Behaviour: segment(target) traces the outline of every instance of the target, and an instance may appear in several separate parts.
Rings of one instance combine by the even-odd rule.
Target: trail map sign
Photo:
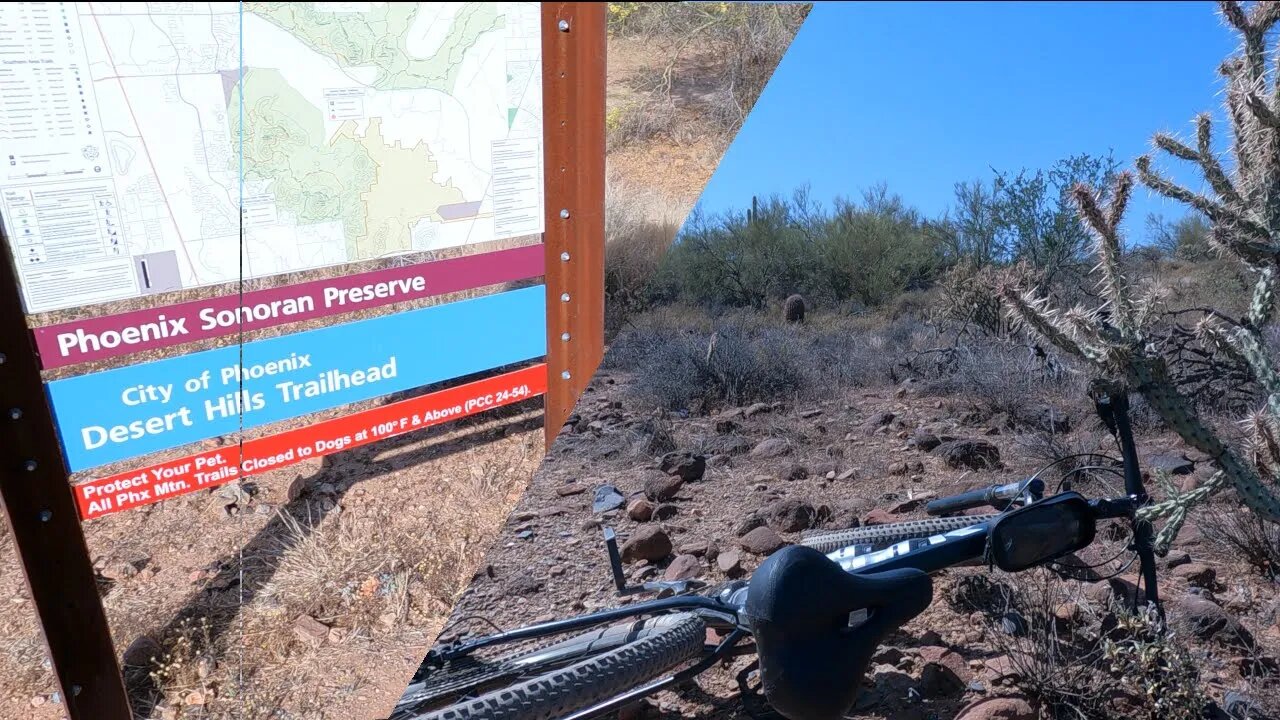
[[[603,4],[510,2],[164,3],[40,2],[1,4],[0,211],[0,496],[71,719],[127,720],[131,715],[81,523],[542,396],[548,445],[564,422],[603,355],[605,14]]]
[[[537,2],[429,3],[186,3],[50,2],[0,4],[0,21],[12,43],[0,71],[6,102],[0,113],[5,162],[0,180],[0,207],[29,313],[41,312],[420,251],[537,234],[543,231],[540,38]]]

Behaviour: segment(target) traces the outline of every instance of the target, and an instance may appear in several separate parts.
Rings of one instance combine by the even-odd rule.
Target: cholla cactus
[[[1249,422],[1255,435],[1249,448],[1234,448],[1196,415],[1193,403],[1178,391],[1149,333],[1159,299],[1150,294],[1136,299],[1123,271],[1119,227],[1133,184],[1132,174],[1120,174],[1106,208],[1091,189],[1080,185],[1073,192],[1082,220],[1094,237],[1104,305],[1096,310],[1076,308],[1060,313],[1044,298],[1011,285],[1000,292],[1012,316],[1065,351],[1084,359],[1102,376],[1119,379],[1144,396],[1151,406],[1188,444],[1211,457],[1219,472],[1204,487],[1187,494],[1172,493],[1169,499],[1144,511],[1147,517],[1169,519],[1159,540],[1167,548],[1190,507],[1230,484],[1249,508],[1272,522],[1280,523],[1280,446],[1275,428],[1280,425],[1280,376],[1266,351],[1262,331],[1273,320],[1277,274],[1280,267],[1280,75],[1267,67],[1266,36],[1280,18],[1280,2],[1256,3],[1246,10],[1236,2],[1222,2],[1221,14],[1243,39],[1243,50],[1220,67],[1227,81],[1226,107],[1231,123],[1235,165],[1228,173],[1212,150],[1212,125],[1208,115],[1198,116],[1195,148],[1163,133],[1154,136],[1155,147],[1179,159],[1196,163],[1212,191],[1212,196],[1192,192],[1153,170],[1147,155],[1137,160],[1138,178],[1154,191],[1191,206],[1209,218],[1213,226],[1212,241],[1220,253],[1236,258],[1257,275],[1248,315],[1238,321],[1210,311],[1197,329],[1204,346],[1244,361],[1267,395],[1267,403]]]

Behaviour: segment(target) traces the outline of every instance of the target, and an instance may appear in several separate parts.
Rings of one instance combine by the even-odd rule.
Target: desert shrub
[[[1016,686],[1057,718],[1075,720],[1099,720],[1116,717],[1188,720],[1202,717],[1209,702],[1198,668],[1200,661],[1159,620],[1154,611],[1130,612],[1117,604],[1094,613],[1078,602],[1078,584],[1061,579],[1047,569],[1019,574],[1016,583],[985,583],[1001,590],[997,593],[962,593],[956,598],[988,619],[986,636],[995,651],[1010,658]]]
[[[731,323],[721,324],[711,335],[689,333],[677,338],[671,338],[651,350],[640,369],[638,383],[641,392],[665,408],[703,411],[719,403],[738,405],[758,401],[770,401],[793,396],[802,390],[804,382],[799,360],[783,329],[756,331]]]
[[[868,306],[878,306],[900,297],[904,291],[927,287],[933,282],[944,262],[935,237],[926,232],[923,220],[916,211],[906,206],[900,198],[880,186],[867,192],[860,203],[838,198],[830,215],[822,219],[815,234],[814,251],[818,256],[817,278],[810,284],[831,298],[853,298]]]
[[[701,128],[726,138],[737,132],[811,8],[811,3],[653,3],[627,2],[608,5],[608,26],[611,37],[636,38],[660,48],[667,63],[650,69],[638,81],[639,100],[611,128],[610,144],[622,145],[668,135],[681,128],[692,133]],[[713,62],[719,89],[714,92],[683,92],[679,76],[681,65],[697,56],[701,63]],[[678,104],[687,108],[696,128],[686,122],[672,123]]]
[[[1226,509],[1212,507],[1204,511],[1199,518],[1199,525],[1205,537],[1247,563],[1265,577],[1274,580],[1280,577],[1280,527],[1266,522],[1254,515],[1238,508]]]
[[[709,216],[696,209],[686,222],[664,264],[661,301],[685,300],[709,308],[721,307],[762,309],[796,292],[810,300],[845,308],[852,301],[863,307],[878,307],[899,299],[906,291],[928,289],[946,264],[936,238],[926,230],[922,217],[882,187],[867,192],[859,203],[838,198],[830,212],[814,204],[803,187],[790,198],[776,196],[754,202],[751,211]]]
[[[1203,717],[1209,700],[1201,680],[1198,664],[1201,660],[1193,655],[1165,628],[1153,608],[1139,613],[1118,612],[1116,628],[1103,639],[1101,663],[1110,680],[1116,683],[1123,694],[1128,717],[1146,718],[1150,720],[1197,720]]]
[[[957,609],[980,612],[985,619],[988,640],[996,652],[1009,658],[1017,687],[1029,697],[1049,708],[1055,717],[1084,719],[1093,717],[1097,674],[1097,663],[1101,653],[1096,646],[1055,621],[1055,609],[1074,600],[1067,587],[1046,571],[1033,571],[1020,577],[1016,585],[979,583],[978,588],[990,585],[999,589],[998,593],[976,593],[972,582],[965,586],[967,592],[956,595]],[[1008,632],[1005,626],[1007,618],[1016,618],[1017,632]]]
[[[828,397],[844,388],[881,385],[891,380],[894,361],[907,349],[930,342],[934,331],[917,319],[852,318],[831,313],[815,315],[803,325],[784,325],[775,318],[741,311],[713,317],[703,310],[676,305],[648,311],[614,339],[602,363],[606,368],[636,373],[636,391],[660,407],[695,411],[719,405],[799,398]]]
[[[612,151],[628,145],[642,143],[668,135],[678,126],[676,108],[671,100],[653,96],[643,96],[624,105],[612,108],[606,118],[607,140],[607,150]]]
[[[611,182],[606,186],[605,242],[606,260],[605,282],[606,338],[613,337],[630,316],[649,307],[648,285],[653,279],[679,227],[679,210],[668,200],[652,192]]]
[[[1190,261],[1201,261],[1209,259],[1214,255],[1210,240],[1211,226],[1203,217],[1191,214],[1171,222],[1160,216],[1150,215],[1147,219],[1147,235],[1153,246],[1167,257]]]
[[[816,259],[810,238],[797,217],[795,204],[775,196],[760,204],[752,219],[735,215],[707,216],[696,208],[686,221],[664,263],[669,277],[667,284],[680,298],[710,308],[718,307],[764,309],[770,301],[780,301],[795,292],[808,296],[813,294],[809,287]]]
[[[1080,394],[1080,378],[1075,374],[1046,364],[1045,359],[1032,348],[1014,343],[997,342],[979,343],[973,342],[943,348],[947,352],[933,354],[931,363],[916,359],[912,367],[915,376],[923,380],[922,392],[934,396],[961,396],[970,398],[985,408],[990,415],[1005,414],[1014,421],[1023,416],[1027,407],[1054,399],[1070,397]]]

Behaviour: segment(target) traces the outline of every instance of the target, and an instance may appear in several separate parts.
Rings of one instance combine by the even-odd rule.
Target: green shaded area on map
[[[349,250],[354,248],[355,239],[366,234],[365,208],[359,197],[372,186],[376,176],[375,164],[363,144],[348,135],[336,134],[332,142],[326,141],[322,111],[293,88],[277,70],[249,69],[242,79],[244,102],[243,155],[246,179],[269,180],[276,204],[294,213],[300,226],[340,219]],[[232,92],[228,114],[233,138],[240,132],[240,92]]]
[[[245,178],[268,181],[277,206],[293,213],[299,226],[338,220],[342,225],[348,259],[359,260],[410,250],[412,225],[423,219],[439,219],[438,206],[466,201],[457,187],[441,185],[432,178],[439,168],[422,142],[410,148],[384,142],[380,119],[372,118],[363,135],[356,135],[356,122],[343,122],[331,138],[325,136],[322,111],[293,88],[277,70],[249,69],[243,79],[245,128],[243,138]],[[232,92],[228,110],[233,138],[240,133],[240,92]]]
[[[505,28],[505,17],[499,14],[495,2],[466,3],[458,10],[451,23],[451,29],[438,51],[428,59],[412,56],[406,48],[407,33],[423,4],[411,2],[372,3],[370,11],[361,13],[334,13],[317,10],[312,3],[276,2],[252,2],[244,4],[245,11],[257,15],[282,28],[317,52],[336,61],[343,68],[374,66],[380,71],[372,86],[376,89],[434,89],[452,92],[466,53],[484,33]]]

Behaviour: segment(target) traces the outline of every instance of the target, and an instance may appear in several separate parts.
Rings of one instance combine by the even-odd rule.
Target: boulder
[[[1210,640],[1232,648],[1246,650],[1254,648],[1254,639],[1247,629],[1226,611],[1211,601],[1200,597],[1189,595],[1178,600],[1175,604],[1175,622],[1181,627],[1202,640]]]
[[[1216,580],[1216,572],[1214,568],[1204,563],[1194,562],[1189,562],[1175,566],[1171,571],[1172,575],[1186,580],[1190,585],[1208,589],[1212,589]]]

